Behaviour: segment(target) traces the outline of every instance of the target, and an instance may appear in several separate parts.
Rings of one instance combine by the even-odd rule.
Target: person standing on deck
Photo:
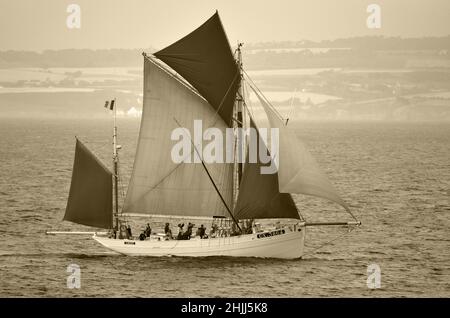
[[[128,225],[126,229],[127,237],[127,239],[131,239],[132,237],[132,231],[130,225]]]
[[[183,235],[184,230],[183,232],[184,223],[179,223],[181,224],[178,224],[179,231],[177,237],[178,240],[182,239]]]
[[[170,224],[168,223],[165,224],[165,229],[164,229],[166,237],[166,238],[171,239],[172,239],[172,232],[170,228]]]
[[[201,226],[197,229],[196,236],[199,236],[202,240],[205,235],[206,229],[202,223]]]
[[[148,222],[147,225],[147,226],[145,230],[145,235],[146,237],[150,237],[151,233],[151,231],[152,231],[150,226]]]

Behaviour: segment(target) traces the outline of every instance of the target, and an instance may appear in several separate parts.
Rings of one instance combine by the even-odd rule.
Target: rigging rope
[[[279,118],[282,122],[285,122],[286,120],[277,110],[270,102],[260,89],[259,89],[251,78],[246,71],[242,68],[243,73],[245,74],[248,79],[249,79],[250,83],[249,85],[254,88],[257,92],[265,101],[275,113]]]
[[[308,256],[316,252],[326,246],[331,244],[345,236],[350,234],[355,228],[352,227],[352,228],[349,227],[347,231],[328,241],[327,241],[318,247],[311,250],[306,253],[304,253],[302,257]]]
[[[244,73],[250,82],[249,85],[254,88],[257,93],[261,95],[259,96],[262,97],[270,107],[273,112],[279,117],[279,119],[287,125],[287,120],[283,118],[279,112],[276,109],[270,102],[262,92],[256,85],[245,70],[242,68],[243,73]],[[350,211],[349,207],[345,206],[345,210],[355,221],[359,221],[354,214]]]

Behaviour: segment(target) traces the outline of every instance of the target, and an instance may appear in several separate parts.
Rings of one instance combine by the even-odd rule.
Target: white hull
[[[115,239],[93,235],[93,238],[98,242],[109,249],[125,255],[134,256],[175,256],[196,257],[219,256],[246,257],[276,258],[289,259],[296,259],[302,257],[304,248],[305,230],[305,226],[296,226],[295,231],[290,231],[287,227],[279,230],[266,231],[259,233],[236,236],[205,239],[195,238],[188,240],[146,240],[142,241],[138,240]]]

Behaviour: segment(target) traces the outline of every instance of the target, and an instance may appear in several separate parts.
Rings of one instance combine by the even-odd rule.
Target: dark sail
[[[240,83],[240,73],[218,14],[217,11],[213,16],[197,29],[178,41],[154,54],[158,58],[164,62],[188,81],[212,106],[218,113],[226,123],[230,126],[234,103],[236,97],[236,93]]]
[[[271,163],[265,164],[261,163],[258,156],[257,163],[252,163],[246,162],[235,209],[234,214],[237,219],[252,219],[275,218],[286,218],[299,219],[299,215],[295,204],[290,193],[279,193],[278,173],[268,174],[261,174],[260,167]],[[258,140],[258,147],[264,147],[268,151],[264,142],[257,132]],[[256,129],[256,124],[250,119],[250,126]]]
[[[64,220],[89,226],[108,229],[112,227],[112,174],[77,138],[71,185]]]

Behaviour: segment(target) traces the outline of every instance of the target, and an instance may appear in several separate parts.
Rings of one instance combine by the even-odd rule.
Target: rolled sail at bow
[[[108,229],[112,227],[112,174],[78,138],[76,142],[75,156],[70,189],[64,220],[89,226]]]

